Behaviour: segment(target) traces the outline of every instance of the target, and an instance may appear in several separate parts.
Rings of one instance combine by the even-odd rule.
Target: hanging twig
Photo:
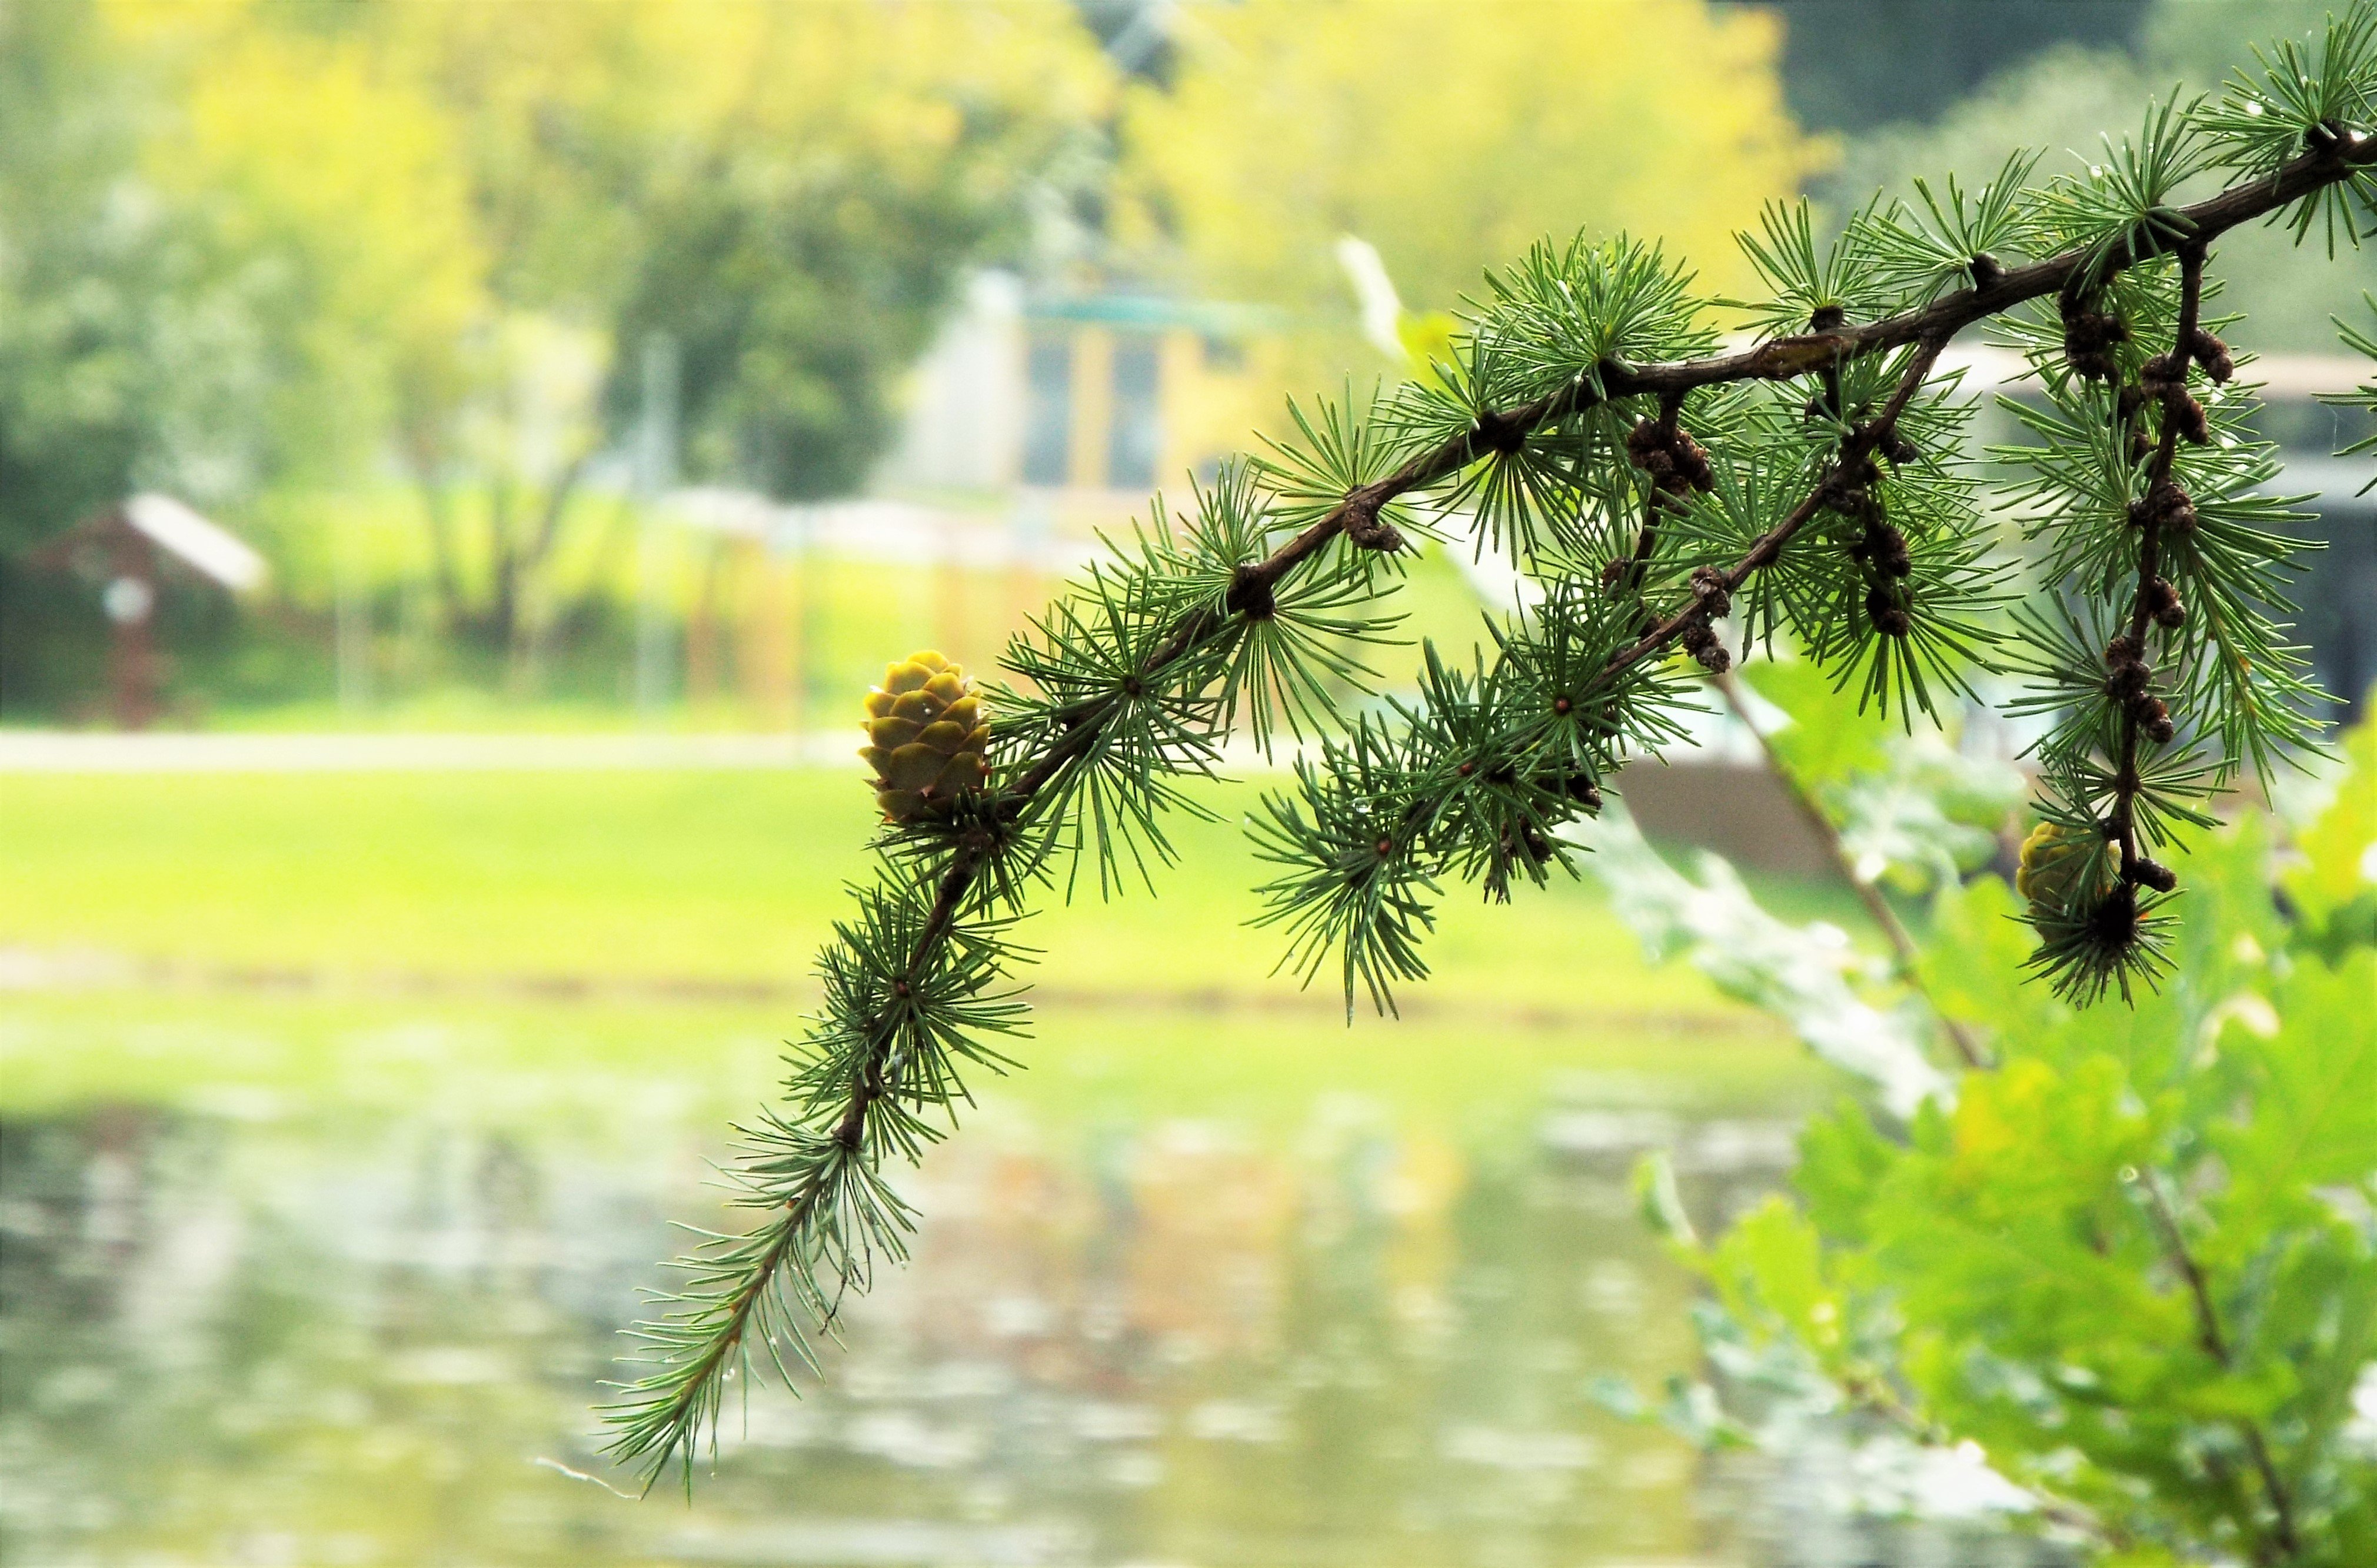
[[[2141,1173],[2140,1183],[2147,1197],[2147,1206],[2157,1221],[2167,1255],[2187,1287],[2196,1320],[2198,1343],[2206,1354],[2225,1370],[2234,1369],[2233,1350],[2224,1335],[2206,1276],[2188,1247],[2157,1172],[2148,1169]],[[2260,1424],[2248,1417],[2234,1418],[2275,1515],[2273,1543],[2287,1562],[2299,1557],[2300,1550],[2290,1491],[2280,1477]]]
[[[1770,771],[1891,945],[1898,976],[1925,999],[1967,1067],[1981,1069],[1993,1065],[1966,1027],[1941,1009],[1922,974],[1920,950],[1878,886],[1861,874],[1826,812],[1777,750],[1769,736],[1756,724],[1731,672],[1714,676],[1713,680],[1731,712],[1756,740]]]

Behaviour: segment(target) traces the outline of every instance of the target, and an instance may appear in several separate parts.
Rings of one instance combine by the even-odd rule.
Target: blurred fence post
[[[1025,491],[1010,509],[1007,521],[1009,568],[1007,628],[1025,627],[1046,595],[1045,575],[1055,521],[1046,498]]]
[[[340,708],[350,718],[359,715],[371,700],[372,628],[370,608],[357,532],[359,525],[351,509],[341,506],[332,527],[332,559],[334,603],[334,658],[337,696]]]
[[[966,574],[961,564],[961,526],[954,512],[942,518],[938,537],[936,642],[951,659],[972,659]]]
[[[743,603],[739,618],[742,628],[737,644],[745,700],[753,719],[760,727],[782,732],[793,720],[791,611],[787,602],[787,569],[764,534],[743,542],[737,550]]]
[[[636,440],[636,485],[640,506],[638,556],[638,601],[634,695],[639,720],[655,724],[667,700],[670,672],[659,510],[662,498],[676,483],[679,371],[677,345],[672,336],[655,331],[642,344],[640,413]]]
[[[793,510],[783,535],[790,557],[793,578],[791,603],[790,652],[791,725],[794,733],[806,736],[809,729],[815,660],[812,640],[819,608],[815,590],[816,561],[810,547],[810,521],[806,509]]]

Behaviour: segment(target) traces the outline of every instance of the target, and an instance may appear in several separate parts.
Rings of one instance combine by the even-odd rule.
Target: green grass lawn
[[[0,943],[47,951],[89,949],[193,969],[378,978],[799,984],[846,904],[842,883],[866,873],[872,803],[854,763],[849,771],[637,772],[0,776]],[[1261,875],[1238,821],[1257,791],[1243,784],[1198,791],[1221,820],[1174,824],[1182,863],[1110,904],[1088,887],[1023,924],[1020,938],[1045,953],[1032,977],[1052,1002],[1140,999],[1320,1010],[1335,1005],[1329,976],[1310,993],[1272,970],[1282,951],[1276,932],[1248,928]],[[1571,883],[1488,906],[1463,889],[1449,895],[1428,952],[1438,976],[1404,993],[1415,1014],[1742,1017],[1686,966],[1653,969],[1591,886]],[[1788,888],[1783,902],[1845,919],[1846,897]]]

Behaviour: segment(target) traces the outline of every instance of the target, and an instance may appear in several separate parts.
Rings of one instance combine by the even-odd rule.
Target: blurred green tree
[[[49,696],[47,671],[97,644],[101,630],[95,604],[78,616],[40,605],[13,562],[22,547],[123,493],[136,456],[154,433],[143,402],[138,303],[152,258],[137,215],[113,196],[135,154],[130,113],[134,84],[107,71],[103,37],[87,6],[44,3],[0,9],[0,690],[38,700]]]
[[[400,146],[359,139],[334,117],[317,124],[305,67],[283,62],[251,114],[294,98],[294,111],[249,140],[278,137],[313,151],[314,198],[240,161],[233,111],[266,63],[251,50],[200,81],[188,67],[194,51],[229,28],[236,14],[36,0],[0,12],[0,683],[11,705],[53,705],[71,695],[72,671],[92,669],[101,626],[95,596],[46,593],[20,564],[26,548],[140,487],[169,488],[204,504],[237,500],[292,470],[332,471],[369,450],[369,417],[357,417],[393,308],[380,288],[391,276],[420,281],[399,264],[345,281],[345,272],[404,236],[414,216],[370,158],[403,158]]]
[[[401,389],[403,450],[423,488],[448,617],[500,648],[519,643],[538,574],[553,561],[591,460],[641,413],[641,344],[659,334],[677,345],[685,473],[791,497],[847,492],[889,438],[895,380],[922,349],[958,275],[989,248],[1020,236],[1026,191],[1049,157],[1092,120],[1107,88],[1105,66],[1089,37],[1063,12],[1046,7],[394,7],[381,16],[376,48],[386,68],[431,95],[452,124],[486,262],[486,306],[461,355],[418,360]],[[478,547],[465,545],[453,487],[462,474],[479,481]]]
[[[1027,196],[1056,157],[1088,132],[1108,96],[1107,71],[1088,34],[1059,7],[817,7],[717,13],[704,23],[725,35],[701,44],[701,56],[735,60],[731,79],[685,128],[672,157],[653,162],[638,195],[647,238],[624,282],[617,338],[623,344],[664,332],[681,346],[688,470],[699,476],[738,476],[780,497],[822,497],[855,487],[890,435],[893,380],[922,350],[962,267],[991,251],[1017,254],[1026,237]],[[622,359],[609,390],[615,419],[628,416],[637,390],[634,363]]]
[[[1805,125],[1828,131],[1861,132],[1887,123],[1926,123],[1989,79],[2060,43],[2108,48],[2130,45],[2152,0],[1989,0],[1988,4],[1940,4],[1935,0],[1792,0],[1772,7],[1786,27],[1782,72],[1793,111]]]
[[[148,216],[124,187],[137,156],[138,82],[113,69],[104,31],[85,4],[14,6],[0,13],[0,556],[122,492],[137,453],[153,436],[154,418],[144,401],[142,305],[158,265]]]
[[[2314,35],[2333,6],[2323,0],[2162,0],[2138,16],[2135,39],[2129,47],[2086,47],[2068,42],[2012,66],[1929,119],[1875,126],[1845,143],[1838,164],[1818,183],[1828,206],[1843,219],[1875,188],[1902,188],[1918,174],[1935,182],[1950,174],[1974,187],[1998,173],[2006,146],[2023,144],[2042,148],[2041,177],[2082,169],[2105,158],[2104,128],[2123,122],[2133,103],[2155,94],[2214,92],[2234,65],[2242,38]],[[2359,317],[2361,293],[2377,288],[2377,251],[2339,245],[2329,267],[2304,270],[2294,261],[2292,237],[2280,226],[2254,225],[2231,234],[2223,259],[2232,288],[2255,299],[2255,332],[2267,349],[2304,353],[2333,349],[2335,316]]]
[[[10,556],[142,483],[233,509],[302,582],[326,580],[333,531],[325,503],[251,504],[353,490],[392,451],[422,494],[431,574],[446,625],[493,650],[518,653],[558,611],[554,575],[591,465],[638,414],[637,347],[651,333],[680,342],[688,473],[791,497],[848,490],[888,439],[892,392],[967,265],[1024,238],[1027,197],[1047,160],[1093,126],[1110,89],[1104,58],[1068,10],[1047,6],[345,6],[305,3],[190,7],[130,0],[33,0],[0,13],[0,550]],[[56,664],[12,616],[10,701],[41,696]]]

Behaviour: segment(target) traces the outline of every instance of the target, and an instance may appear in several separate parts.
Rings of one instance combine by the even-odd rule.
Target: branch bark
[[[2109,680],[2118,681],[2133,675],[2138,688],[2124,704],[2120,724],[2110,831],[2120,848],[2120,876],[2126,891],[2140,881],[2168,880],[2153,867],[2143,870],[2135,807],[2143,786],[2139,768],[2143,707],[2151,715],[2161,712],[2147,689],[2152,667],[2145,662],[2146,630],[2155,614],[2155,587],[2159,575],[2166,496],[2178,497],[2172,480],[2183,407],[2193,406],[2184,386],[2191,371],[2200,313],[2204,250],[2192,243],[2181,251],[2181,296],[2173,345],[2165,366],[2157,440],[2147,465],[2145,493],[2132,512],[2141,523],[2132,601],[2123,645],[2107,651]],[[2128,439],[2137,414],[2125,413],[2126,401],[2116,400],[2117,439]],[[2141,383],[2138,412],[2142,413],[2146,395]]]

